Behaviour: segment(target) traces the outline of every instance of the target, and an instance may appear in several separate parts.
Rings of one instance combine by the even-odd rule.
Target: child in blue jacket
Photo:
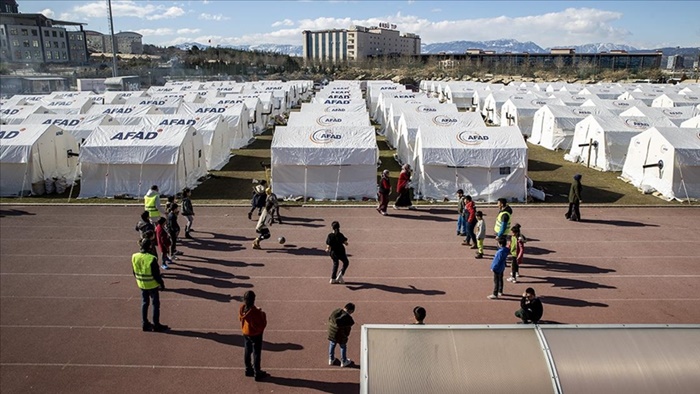
[[[506,246],[507,243],[505,238],[499,237],[497,240],[499,247],[493,259],[491,266],[491,270],[494,276],[494,288],[493,293],[486,298],[495,299],[503,295],[503,276],[506,266],[506,261],[510,251]]]

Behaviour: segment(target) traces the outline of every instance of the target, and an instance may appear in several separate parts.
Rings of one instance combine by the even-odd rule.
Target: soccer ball
[[[285,244],[286,240],[286,238],[282,236],[278,238],[279,245],[280,244]]]

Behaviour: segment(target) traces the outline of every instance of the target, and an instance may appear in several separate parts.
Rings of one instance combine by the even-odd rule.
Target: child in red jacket
[[[241,324],[245,350],[244,356],[245,372],[245,376],[254,376],[256,381],[259,381],[270,375],[261,369],[261,355],[263,340],[263,334],[267,324],[266,315],[261,309],[255,306],[256,294],[252,291],[248,291],[243,296],[244,302],[239,309],[239,319]],[[253,359],[251,364],[251,354]]]
[[[162,255],[162,264],[161,268],[165,270],[169,269],[168,264],[173,263],[169,256],[169,253],[171,245],[171,240],[165,225],[166,221],[165,217],[160,217],[157,222],[156,229],[156,237],[157,243]]]

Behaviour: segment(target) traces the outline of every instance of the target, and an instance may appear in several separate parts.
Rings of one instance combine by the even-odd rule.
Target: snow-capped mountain
[[[609,52],[612,50],[623,50],[629,52],[638,51],[638,49],[634,47],[627,45],[623,44],[605,43],[594,43],[582,45],[574,46],[573,47],[576,53],[594,53]]]
[[[545,53],[547,51],[533,42],[522,42],[512,39],[501,39],[489,41],[455,41],[442,43],[422,44],[422,54],[436,54],[441,52],[455,54],[465,53],[469,49],[477,49],[495,51],[498,53],[510,52],[517,53]]]
[[[256,44],[254,45],[222,45],[221,48],[226,48],[237,49],[247,51],[255,51],[270,52],[293,56],[302,56],[302,46],[298,45],[289,45],[267,44]],[[174,46],[179,49],[184,50],[190,50],[195,46],[201,50],[208,49],[210,45],[194,42],[187,42]]]

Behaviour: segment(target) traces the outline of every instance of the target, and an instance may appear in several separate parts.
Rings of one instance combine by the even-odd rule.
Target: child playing
[[[512,258],[512,262],[511,266],[512,270],[511,275],[507,280],[513,283],[517,283],[517,279],[519,276],[519,266],[523,263],[524,247],[524,237],[521,233],[519,224],[515,224],[511,229],[511,234],[510,249]]]
[[[254,239],[253,245],[253,249],[261,249],[260,243],[262,240],[269,239],[271,235],[268,226],[272,224],[272,216],[270,212],[265,208],[260,216],[255,229],[259,236]]]
[[[174,256],[183,255],[183,252],[177,250],[177,243],[179,234],[181,229],[177,220],[179,215],[179,208],[178,204],[173,202],[169,204],[169,207],[167,219],[167,228],[169,236],[171,241],[170,254],[175,258]]]
[[[160,217],[157,222],[156,229],[156,237],[158,246],[160,249],[162,257],[162,264],[161,268],[165,270],[169,269],[168,264],[173,263],[169,256],[169,251],[171,246],[171,242],[170,237],[166,229],[166,218]]]
[[[479,259],[483,258],[483,251],[485,235],[485,223],[483,218],[484,214],[483,215],[482,211],[477,211],[475,215],[477,220],[477,222],[474,231],[476,235],[477,241],[477,248],[478,248],[475,258]]]
[[[494,257],[491,266],[491,271],[493,272],[494,284],[494,289],[492,294],[487,297],[489,299],[497,299],[503,295],[503,273],[504,273],[509,250],[506,246],[506,238],[499,237],[497,240],[499,248]]]

